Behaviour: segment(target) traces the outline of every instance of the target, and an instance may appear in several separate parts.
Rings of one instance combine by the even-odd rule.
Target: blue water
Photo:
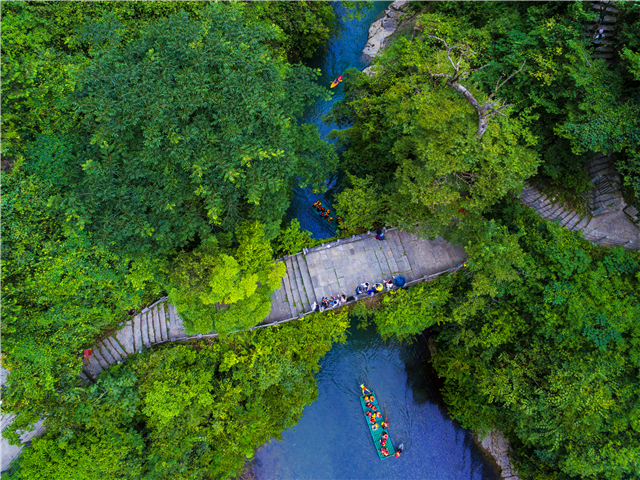
[[[273,440],[258,451],[253,471],[259,479],[428,479],[433,480],[456,479],[498,480],[500,476],[498,466],[476,446],[470,433],[459,426],[448,417],[440,396],[438,380],[428,360],[429,355],[423,335],[411,346],[394,341],[383,342],[373,327],[363,331],[353,328],[347,343],[334,346],[321,362],[321,368],[317,376],[319,393],[317,401],[305,408],[303,416],[295,428],[284,432],[282,441]],[[404,442],[405,449],[401,457],[380,460],[374,448],[359,400],[359,386],[361,382],[374,391],[381,406],[386,405],[389,422],[389,435],[395,447]]]
[[[449,418],[439,394],[440,385],[430,364],[424,338],[412,345],[383,341],[373,328],[364,331],[353,328],[346,344],[337,345],[323,358],[317,378],[319,393],[317,401],[305,408],[303,416],[295,428],[284,432],[282,441],[273,441],[262,447],[256,455],[253,471],[258,479],[428,479],[432,480],[457,479],[499,480],[499,469],[493,460],[481,451],[472,440],[471,433],[461,428]],[[335,78],[351,67],[362,69],[366,66],[361,60],[361,53],[366,43],[369,26],[391,2],[374,2],[364,19],[345,22],[341,33],[331,40],[328,49],[306,64],[322,70],[320,82],[328,87]],[[402,457],[379,460],[360,406],[358,385],[363,382],[375,392],[381,405],[386,405],[390,424],[389,431],[391,440],[396,447],[403,442],[405,449]],[[340,177],[336,174],[327,181],[328,192],[317,195],[309,188],[295,190],[288,216],[299,220],[303,228],[312,232],[315,238],[328,238],[335,234],[331,226],[316,214],[311,205],[318,199],[327,207],[340,185]],[[301,121],[316,124],[323,137],[338,126],[324,124],[321,117],[329,112],[334,102],[343,98],[342,84],[333,89],[332,101],[319,101],[309,107]],[[339,4],[334,4],[338,14],[344,13]]]
[[[361,20],[355,19],[348,21],[344,21],[339,33],[330,40],[328,47],[306,63],[309,67],[321,69],[322,74],[319,79],[320,83],[328,88],[333,80],[352,67],[361,70],[367,66],[360,57],[367,40],[369,27],[381,14],[391,2],[373,2]],[[311,232],[314,238],[328,238],[335,235],[335,229],[327,222],[317,215],[312,206],[315,201],[320,200],[324,206],[330,206],[333,197],[340,185],[340,176],[336,173],[326,181],[327,191],[322,194],[314,194],[311,188],[295,188],[291,204],[287,212],[287,219],[297,218],[302,228]],[[318,126],[320,133],[323,138],[331,131],[338,128],[336,124],[325,125],[322,120],[322,116],[330,112],[333,103],[343,98],[343,85],[341,84],[331,90],[333,94],[331,101],[318,101],[306,109],[300,122],[307,123],[312,123]],[[343,18],[346,13],[338,2],[334,6],[337,15]]]

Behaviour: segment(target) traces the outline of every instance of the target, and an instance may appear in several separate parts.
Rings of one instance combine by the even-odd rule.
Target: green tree
[[[318,370],[318,363],[334,342],[344,342],[348,320],[345,312],[312,316],[280,327],[261,329],[214,341],[162,347],[132,358],[125,364],[112,367],[98,378],[97,383],[78,392],[75,403],[67,408],[51,412],[46,433],[33,441],[33,448],[26,449],[17,473],[10,478],[36,480],[115,478],[132,479],[146,478],[169,479],[231,479],[239,474],[246,460],[252,457],[256,448],[273,438],[280,439],[282,431],[295,425],[301,416],[303,408],[318,397],[314,375]]]
[[[141,305],[143,292],[132,288],[127,280],[128,259],[95,246],[89,233],[85,231],[72,219],[66,218],[50,206],[51,198],[59,193],[50,183],[24,171],[16,171],[2,177],[2,203],[3,221],[1,227],[3,247],[2,270],[2,303],[3,307],[2,338],[3,366],[11,370],[3,396],[3,408],[18,415],[12,427],[23,428],[36,422],[57,404],[70,401],[81,369],[80,352],[94,342],[104,331],[117,325],[123,318],[127,309]]]
[[[215,331],[223,335],[235,330],[244,330],[256,325],[269,315],[271,307],[271,295],[279,286],[287,268],[284,263],[276,263],[272,260],[273,252],[270,244],[265,237],[263,225],[256,222],[244,225],[238,232],[239,246],[233,256],[220,249],[215,238],[191,252],[184,252],[178,255],[168,277],[169,300],[176,308],[182,319],[188,333],[207,333]]]
[[[301,252],[303,248],[310,247],[312,243],[311,232],[301,229],[299,221],[294,218],[286,229],[282,230],[276,241],[279,255],[292,255],[296,253]]]
[[[90,62],[80,75],[75,104],[89,146],[77,155],[84,173],[77,195],[67,202],[69,211],[81,211],[99,240],[117,244],[120,251],[169,253],[197,237],[206,238],[212,223],[230,232],[242,218],[264,222],[269,239],[276,235],[294,183],[320,182],[335,163],[333,148],[321,140],[315,126],[298,125],[295,119],[306,104],[327,92],[312,82],[317,73],[303,66],[291,66],[273,57],[265,43],[274,38],[274,29],[246,23],[242,8],[231,5],[210,4],[197,20],[183,13],[142,26],[138,36],[125,44],[117,19],[109,16],[85,29],[82,41],[89,46]]]
[[[409,340],[414,336],[439,323],[445,318],[443,309],[450,299],[450,291],[448,278],[446,277],[426,284],[421,284],[405,289],[393,290],[382,299],[382,308],[375,313],[372,319],[375,323],[381,336],[386,339],[394,336],[400,340]]]
[[[360,178],[352,175],[348,175],[349,182],[351,186],[336,195],[335,209],[337,214],[342,218],[348,231],[353,232],[360,230],[369,230],[373,229],[375,224],[383,222],[384,213],[387,209],[386,200],[381,191],[381,188],[374,183],[372,176],[368,175],[364,178]]]
[[[350,71],[346,77],[345,100],[333,110],[332,118],[339,123],[353,122],[351,128],[333,134],[350,147],[344,156],[344,168],[361,178],[371,173],[375,185],[389,204],[389,210],[384,217],[387,222],[408,229],[419,229],[431,236],[442,234],[460,225],[474,225],[482,222],[481,215],[507,194],[520,192],[524,180],[535,173],[538,162],[537,154],[526,146],[533,144],[533,138],[518,118],[495,116],[487,123],[492,114],[505,109],[495,105],[493,94],[486,96],[474,86],[472,79],[466,81],[467,87],[461,87],[459,83],[478,68],[471,51],[465,47],[464,54],[451,58],[456,68],[447,70],[439,59],[451,53],[452,45],[444,43],[447,51],[441,51],[442,43],[439,39],[415,43],[402,39],[382,54],[376,65],[375,75],[368,77],[363,73]],[[451,76],[440,83],[440,75]],[[462,96],[460,89],[468,92]]]
[[[514,442],[520,477],[550,479],[572,477],[603,479],[625,479],[636,474],[640,459],[640,441],[638,435],[638,339],[640,335],[636,320],[640,312],[640,263],[637,254],[620,250],[603,251],[556,225],[539,219],[534,213],[521,207],[513,206],[501,212],[513,240],[500,242],[507,245],[518,242],[519,261],[508,260],[514,247],[498,249],[486,260],[489,245],[479,245],[469,251],[472,276],[457,274],[439,331],[434,365],[445,382],[443,394],[453,416],[466,427],[476,430],[498,428]],[[487,289],[485,281],[478,283],[475,277],[493,275],[500,256],[515,267]]]

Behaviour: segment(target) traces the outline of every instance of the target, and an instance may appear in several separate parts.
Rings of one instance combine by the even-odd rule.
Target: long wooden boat
[[[388,428],[383,428],[382,424],[384,420],[378,401],[377,397],[374,392],[367,390],[368,394],[363,394],[360,399],[363,410],[363,415],[370,431],[374,445],[380,459],[384,459],[394,457],[395,451],[392,442],[388,434]],[[377,416],[374,423],[371,422],[367,412]],[[385,455],[382,450],[385,447],[388,451],[388,455]],[[387,436],[386,442],[383,441],[383,436],[386,432]],[[372,396],[374,400],[370,400]],[[371,407],[367,406],[369,403]]]

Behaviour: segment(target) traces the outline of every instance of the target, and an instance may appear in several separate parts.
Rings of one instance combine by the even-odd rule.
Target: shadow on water
[[[352,67],[362,70],[366,65],[361,58],[361,54],[367,41],[369,26],[378,18],[391,2],[373,2],[361,20],[355,19],[347,21],[343,20],[341,29],[329,42],[327,47],[306,63],[310,68],[320,69],[322,73],[318,81],[328,88],[333,80]],[[342,184],[342,174],[335,174],[325,182],[326,193],[314,193],[312,188],[294,188],[293,197],[286,215],[288,220],[297,218],[302,228],[311,232],[314,238],[329,238],[336,234],[334,227],[320,217],[311,206],[319,199],[325,207],[330,207],[333,197],[339,190]],[[325,125],[321,117],[329,113],[334,103],[344,98],[342,84],[331,90],[332,98],[328,101],[319,100],[307,108],[299,122],[316,124],[323,139],[331,131],[339,127],[335,124]],[[338,17],[344,19],[347,13],[338,1],[333,6]]]
[[[393,341],[383,341],[372,326],[365,330],[353,328],[346,344],[337,345],[323,358],[317,378],[319,394],[317,401],[305,408],[303,416],[295,429],[283,432],[283,441],[271,441],[257,452],[254,472],[258,479],[410,479],[477,479],[496,480],[500,478],[499,470],[495,463],[481,451],[473,441],[471,432],[463,429],[448,417],[437,388],[437,378],[429,362],[429,352],[424,338],[410,345]],[[363,383],[375,392],[381,405],[387,408],[390,438],[395,446],[404,443],[405,450],[401,458],[380,460],[375,451],[359,401],[359,383]]]

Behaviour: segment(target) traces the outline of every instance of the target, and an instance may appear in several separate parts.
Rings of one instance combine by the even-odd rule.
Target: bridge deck
[[[364,282],[380,282],[393,276],[402,275],[410,282],[456,266],[467,258],[463,248],[453,246],[440,238],[434,241],[420,239],[403,232],[388,230],[383,241],[376,240],[374,234],[367,234],[325,244],[283,259],[288,267],[280,288],[273,293],[271,313],[261,324],[269,324],[291,319],[310,311],[312,303],[333,295],[354,295],[356,286]],[[187,335],[174,307],[163,299],[124,323],[123,327],[112,337],[103,340],[93,347],[93,355],[85,360],[81,377],[86,381],[94,380],[102,371],[111,365],[125,360],[128,355],[160,343],[196,338],[197,335]]]

